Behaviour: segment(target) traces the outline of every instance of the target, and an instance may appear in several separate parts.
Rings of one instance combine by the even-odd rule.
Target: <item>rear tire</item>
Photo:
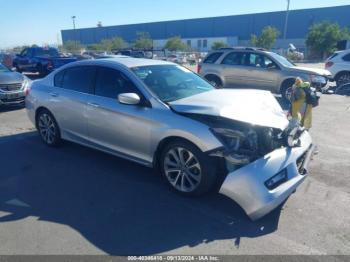
[[[48,73],[47,69],[43,67],[44,66],[40,64],[36,67],[38,67],[39,76],[44,77],[48,74]]]
[[[44,109],[42,109],[38,114],[36,118],[36,125],[43,142],[47,145],[51,147],[55,147],[57,146],[61,143],[61,139],[60,130],[58,125],[54,117],[48,110]]]
[[[209,156],[205,155],[202,151],[192,144],[184,140],[174,140],[165,146],[161,152],[159,166],[161,172],[167,181],[169,186],[178,193],[187,196],[197,196],[208,192],[213,188],[217,179],[216,165]]]
[[[206,78],[206,80],[216,88],[219,89],[223,88],[223,86],[222,82],[219,77],[218,77],[214,75],[208,75],[204,77]]]

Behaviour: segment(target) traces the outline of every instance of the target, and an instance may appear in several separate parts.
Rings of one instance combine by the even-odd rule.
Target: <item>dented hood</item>
[[[276,128],[283,130],[287,127],[289,122],[282,109],[273,95],[268,91],[238,89],[217,89],[199,94],[175,101],[169,103],[172,109],[177,112],[217,116],[261,126]]]

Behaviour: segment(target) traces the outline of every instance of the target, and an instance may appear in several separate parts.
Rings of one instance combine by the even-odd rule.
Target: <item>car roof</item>
[[[156,65],[176,65],[176,64],[169,62],[160,60],[156,60],[140,58],[136,58],[124,56],[118,56],[120,57],[106,58],[99,59],[93,60],[85,60],[70,64],[71,65],[112,65],[119,64],[124,65],[124,66],[129,68],[145,66]]]

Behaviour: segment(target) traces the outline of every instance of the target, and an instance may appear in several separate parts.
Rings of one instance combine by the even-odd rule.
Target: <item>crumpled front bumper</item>
[[[228,174],[220,189],[220,193],[232,199],[242,207],[246,213],[252,220],[256,220],[266,215],[286,200],[305,179],[307,175],[307,167],[314,150],[311,137],[306,131],[300,136],[300,146],[292,148],[284,148],[278,149],[251,163],[239,169]],[[287,170],[288,180],[271,191],[265,186],[265,182],[283,170]]]

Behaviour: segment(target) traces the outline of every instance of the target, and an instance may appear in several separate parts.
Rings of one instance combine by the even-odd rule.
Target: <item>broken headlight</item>
[[[224,152],[217,152],[216,156],[223,156],[226,160],[235,165],[242,165],[247,164],[251,162],[253,157],[257,151],[257,134],[252,130],[244,130],[244,131],[225,128],[212,128],[211,130],[218,139],[222,142],[226,149]]]

